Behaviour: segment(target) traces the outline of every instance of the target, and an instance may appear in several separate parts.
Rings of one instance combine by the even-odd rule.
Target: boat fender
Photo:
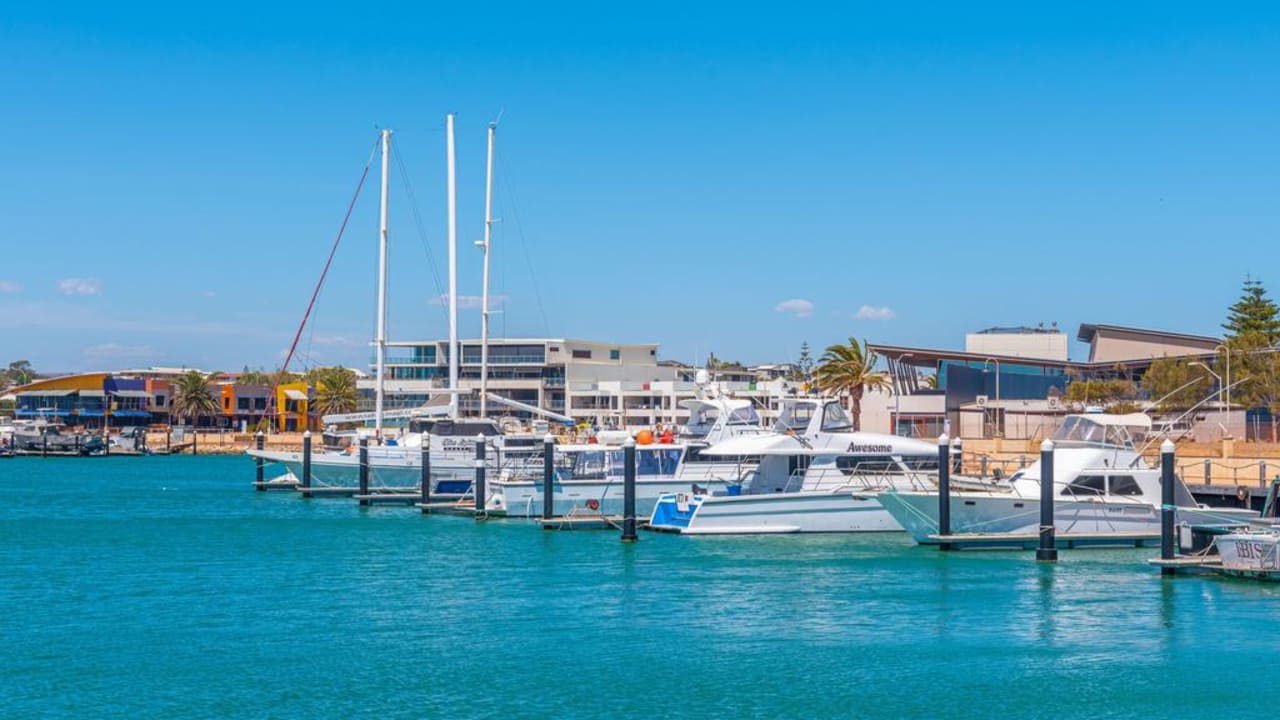
[[[1239,502],[1244,503],[1248,501],[1250,496],[1248,488],[1242,485],[1237,485],[1236,498]]]

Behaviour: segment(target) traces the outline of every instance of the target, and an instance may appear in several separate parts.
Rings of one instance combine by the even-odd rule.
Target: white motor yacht
[[[673,492],[658,499],[648,524],[655,529],[691,534],[743,534],[772,533],[898,531],[902,529],[875,499],[877,494],[891,488],[922,489],[930,485],[929,473],[936,470],[938,454],[935,445],[915,439],[854,431],[848,413],[834,399],[797,399],[786,401],[773,433],[732,439],[703,450],[702,455],[725,458],[759,458],[758,464],[721,490],[698,493]]]
[[[690,421],[681,431],[673,443],[641,445],[636,448],[636,510],[639,517],[648,516],[660,495],[678,492],[706,492],[712,489],[722,490],[754,464],[754,458],[728,458],[707,454],[707,449],[717,443],[736,438],[756,437],[766,433],[751,401],[705,394],[699,398],[682,401],[682,406],[690,410]],[[623,447],[619,444],[575,444],[556,446],[553,507],[557,515],[599,514],[614,515],[621,513],[623,498]],[[540,516],[543,511],[543,480],[540,467],[537,472],[506,472],[488,484],[486,508],[491,514],[512,517]]]
[[[1159,532],[1160,526],[1161,491],[1160,470],[1149,467],[1137,449],[1152,425],[1149,417],[1141,413],[1125,415],[1091,414],[1068,415],[1054,436],[1053,485],[1055,496],[1054,525],[1058,532],[1097,533],[1126,533]],[[1030,533],[1039,531],[1039,501],[1041,494],[1041,465],[1039,460],[1010,476],[1008,486],[985,491],[953,490],[950,501],[950,529],[952,533]],[[939,499],[937,489],[927,490],[898,490],[879,495],[879,502],[919,543],[938,533]],[[1192,524],[1240,524],[1258,516],[1256,511],[1198,505],[1180,478],[1175,492],[1178,522]]]

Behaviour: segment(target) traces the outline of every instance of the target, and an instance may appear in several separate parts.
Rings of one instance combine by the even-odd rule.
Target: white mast
[[[457,317],[456,196],[456,180],[454,126],[454,116],[451,112],[447,117],[446,129],[447,141],[447,203],[448,225],[449,289],[449,322],[450,326],[449,349],[449,389],[456,391],[458,386],[459,355]],[[449,414],[451,418],[458,418],[458,398],[455,392],[450,395]]]
[[[384,399],[384,371],[386,336],[387,268],[388,238],[389,172],[389,159],[391,130],[385,129],[381,131],[382,137],[382,177],[380,208],[379,264],[378,269],[377,325],[375,342],[376,352],[375,435],[380,439],[382,434]]]
[[[495,134],[497,122],[490,122],[488,130],[487,164],[484,237],[480,244],[484,252],[482,282],[482,324],[481,349],[480,414],[482,418],[487,416],[487,382],[488,360],[490,247],[492,219],[492,190]]]

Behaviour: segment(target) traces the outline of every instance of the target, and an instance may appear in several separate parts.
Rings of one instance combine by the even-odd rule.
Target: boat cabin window
[[[785,433],[789,432],[802,433],[807,430],[816,409],[815,402],[797,402],[784,405],[783,409],[773,428],[774,432]]]
[[[905,456],[901,457],[901,461],[904,466],[910,470],[919,471],[937,471],[939,466],[939,459],[937,455],[919,455],[917,456]]]
[[[1141,495],[1142,491],[1136,480],[1133,476],[1111,476],[1109,480],[1110,482],[1110,495],[1133,496]]]
[[[1075,478],[1061,491],[1060,495],[1071,496],[1088,496],[1095,495],[1099,496],[1105,494],[1106,482],[1105,476],[1096,475],[1084,476],[1082,475]]]
[[[682,450],[675,448],[665,448],[661,449],[638,449],[636,455],[636,472],[637,476],[673,475],[676,471],[681,455]],[[619,464],[621,466],[621,456]]]
[[[602,480],[611,477],[622,477],[624,473],[623,451],[619,448],[608,450],[596,450],[573,453],[572,480]],[[678,467],[683,450],[679,448],[636,449],[636,469],[637,477],[665,475],[673,475]]]
[[[850,455],[836,458],[836,466],[844,475],[851,475],[857,473],[879,473],[895,471],[899,469],[898,464],[892,456]]]
[[[609,453],[603,450],[582,452],[573,454],[573,462],[571,479],[578,480],[598,480],[605,479],[608,473],[609,454],[616,454],[618,463],[619,475],[621,470],[621,452]]]
[[[835,403],[830,403],[825,406],[823,413],[823,420],[821,428],[822,432],[846,432],[852,430],[852,423],[849,416],[839,404]]]

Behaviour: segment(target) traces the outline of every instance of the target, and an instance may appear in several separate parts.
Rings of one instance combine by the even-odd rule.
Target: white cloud
[[[893,319],[896,315],[894,311],[886,306],[875,306],[863,304],[854,315],[854,319],[865,320],[879,320],[881,321]]]
[[[156,356],[153,348],[146,345],[128,346],[113,342],[109,342],[84,348],[84,354],[88,357],[97,359],[116,358],[150,358]]]
[[[97,295],[101,289],[101,281],[96,279],[82,278],[66,278],[58,281],[57,286],[62,293],[68,295]]]
[[[482,308],[482,297],[478,295],[459,295],[457,306],[459,310],[477,310]],[[511,299],[509,295],[501,294],[496,295],[490,295],[489,300],[490,309],[501,307]],[[432,297],[431,303],[437,305],[447,305],[449,300],[447,293],[441,295]]]
[[[775,306],[775,312],[791,314],[798,318],[806,318],[811,316],[814,309],[814,305],[811,301],[804,299],[790,299],[782,302]]]
[[[5,280],[0,280],[0,293],[16,293],[21,290],[21,286],[16,282]]]
[[[203,293],[204,297],[209,298],[215,298],[218,294],[212,290],[205,290]]]
[[[316,345],[322,346],[341,347],[355,347],[363,343],[359,341],[349,337],[337,335],[329,336],[316,336],[313,341]]]

